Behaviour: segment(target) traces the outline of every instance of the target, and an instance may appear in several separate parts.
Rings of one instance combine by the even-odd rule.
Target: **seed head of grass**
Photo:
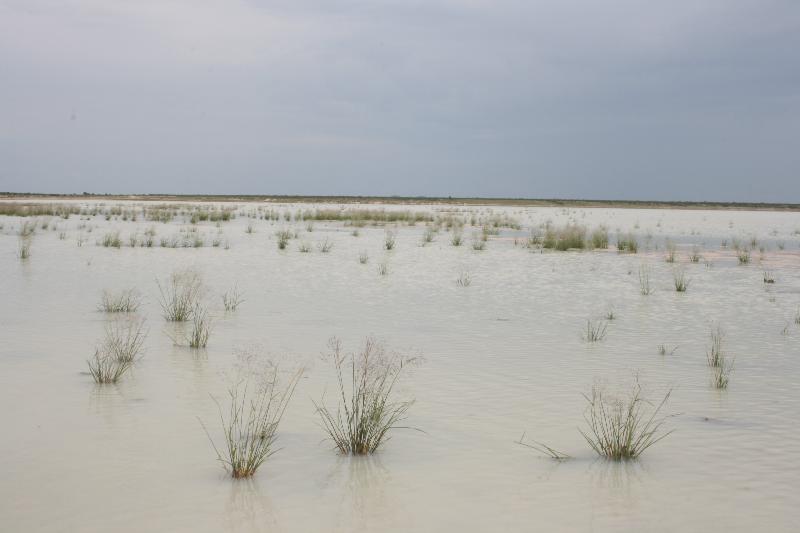
[[[413,401],[395,401],[394,388],[406,365],[414,361],[396,354],[391,355],[374,339],[368,338],[359,353],[344,354],[339,340],[334,338],[329,343],[330,351],[329,356],[334,366],[338,383],[338,404],[334,409],[327,407],[324,396],[315,406],[320,417],[323,428],[342,454],[360,455],[372,453],[387,440],[392,429],[399,428],[398,424],[403,421]]]
[[[659,413],[669,398],[671,391],[667,392],[659,404],[654,405],[643,398],[640,384],[637,380],[627,398],[611,398],[598,386],[593,387],[591,396],[583,395],[588,404],[584,417],[589,429],[580,431],[591,448],[599,455],[608,459],[617,461],[635,459],[650,447],[669,435],[671,431],[663,432],[662,427],[666,418]]]

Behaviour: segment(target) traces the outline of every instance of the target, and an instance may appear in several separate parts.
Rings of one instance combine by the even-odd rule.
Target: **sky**
[[[800,3],[796,0],[460,0],[124,0],[0,0],[0,191],[43,192],[459,196],[717,201],[800,202]]]

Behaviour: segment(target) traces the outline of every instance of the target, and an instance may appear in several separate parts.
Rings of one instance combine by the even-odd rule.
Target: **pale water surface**
[[[108,230],[119,229],[126,245],[128,233],[156,227],[156,241],[191,225],[179,218],[168,224],[111,220],[51,219],[58,229],[38,230],[27,262],[16,258],[18,217],[0,217],[0,473],[0,531],[300,531],[727,531],[797,531],[800,508],[800,329],[793,321],[800,302],[800,213],[776,212],[525,208],[490,208],[516,218],[523,226],[491,237],[485,251],[473,251],[467,226],[464,246],[453,247],[445,230],[429,246],[419,246],[424,224],[395,226],[397,249],[382,251],[385,227],[363,227],[356,238],[340,223],[317,223],[309,234],[304,224],[246,218],[258,204],[239,204],[239,217],[229,222],[196,224],[207,243],[221,231],[230,248],[105,248],[95,244]],[[398,394],[415,399],[407,423],[424,431],[399,430],[373,457],[352,459],[338,455],[319,427],[312,402],[335,383],[332,368],[321,356],[330,337],[339,336],[348,349],[357,349],[367,335],[379,337],[389,347],[425,358],[403,378]],[[283,369],[307,368],[280,428],[280,450],[248,481],[233,481],[221,468],[197,418],[219,438],[216,407],[209,395],[224,399],[228,374],[243,351],[279,361]],[[630,383],[636,373],[653,400],[672,389],[667,426],[675,432],[634,462],[614,464],[597,458],[580,435],[586,393],[600,380],[613,391]],[[109,317],[95,310],[102,289],[138,288],[150,330],[143,359],[115,386],[95,386],[85,364]],[[216,322],[207,350],[174,347],[160,313],[156,281],[185,266],[202,273]],[[541,253],[522,246],[529,229],[549,220],[558,225],[573,220],[592,228],[604,223],[612,233],[634,231],[640,240],[640,253],[626,256],[610,251]],[[736,361],[728,391],[712,390],[705,352],[715,323],[725,329],[727,353]],[[603,342],[589,344],[580,338],[587,319],[601,317],[612,305],[616,315]],[[743,267],[720,241],[753,237],[766,248]],[[523,432],[575,457],[559,463],[515,443]],[[292,226],[313,248],[311,253],[298,253],[298,239],[279,252],[274,232]],[[220,295],[237,283],[247,299],[235,313],[223,313]],[[640,295],[637,273],[642,262],[652,267],[655,294]],[[672,269],[684,268],[692,281],[685,295],[673,291]],[[663,261],[666,237],[678,244],[678,266]],[[453,206],[385,206],[441,213]],[[687,262],[692,243],[703,245],[701,263]],[[327,238],[335,244],[329,254],[320,253],[314,244]],[[270,204],[268,208],[293,212],[313,206]],[[661,343],[679,346],[673,355],[658,355]],[[470,287],[456,285],[461,271],[471,273]],[[774,272],[775,285],[763,284],[763,270]],[[377,275],[381,261],[388,263],[389,276]],[[490,207],[462,208],[484,216]],[[361,250],[370,254],[367,265],[358,264]],[[88,240],[80,248],[75,241],[81,231]]]

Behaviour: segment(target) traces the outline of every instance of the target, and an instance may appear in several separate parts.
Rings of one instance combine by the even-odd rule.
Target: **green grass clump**
[[[393,250],[396,245],[396,238],[394,232],[387,230],[384,236],[384,249],[389,250]]]
[[[120,248],[122,244],[119,232],[111,232],[107,233],[102,237],[101,242],[102,247],[109,247]]]
[[[586,235],[587,231],[585,227],[573,224],[569,224],[561,228],[556,228],[550,227],[546,228],[542,242],[542,247],[546,249],[552,249],[560,251],[564,251],[572,249],[584,249],[586,246]]]
[[[645,296],[650,295],[653,291],[651,284],[651,272],[649,266],[645,264],[641,264],[639,270],[639,279],[640,293]]]
[[[141,303],[141,298],[138,292],[134,289],[127,289],[117,292],[113,292],[108,290],[104,290],[101,295],[101,301],[97,308],[101,311],[109,313],[132,313],[137,311]]]
[[[413,401],[395,401],[393,392],[397,381],[406,365],[413,361],[398,355],[388,355],[382,345],[368,337],[361,352],[346,355],[342,352],[340,340],[332,339],[329,344],[331,351],[330,357],[334,366],[338,380],[339,398],[337,407],[333,410],[326,405],[324,398],[315,405],[325,431],[341,453],[356,455],[370,454],[389,438],[388,434],[404,419]]]
[[[711,329],[711,345],[707,353],[707,362],[712,371],[711,382],[713,387],[719,389],[724,389],[728,386],[730,375],[733,369],[733,360],[729,362],[723,349],[723,343],[724,335],[720,327],[718,326]]]
[[[144,320],[116,321],[106,327],[104,340],[99,344],[95,350],[94,356],[87,361],[90,373],[96,383],[103,384],[115,383],[130,369],[142,350],[147,333],[144,324]]]
[[[607,331],[607,321],[603,320],[593,320],[589,319],[587,322],[586,330],[584,334],[584,340],[587,342],[597,342],[602,340],[605,338]]]
[[[632,253],[634,254],[638,252],[638,242],[635,236],[631,233],[627,233],[626,235],[617,235],[617,249],[619,253]]]
[[[605,250],[608,248],[609,242],[608,230],[602,226],[594,230],[593,230],[590,236],[590,240],[591,248],[596,249],[601,249]]]
[[[203,288],[202,280],[199,274],[191,270],[177,271],[172,274],[167,282],[163,285],[156,279],[160,295],[159,300],[164,318],[168,321],[183,322],[191,319],[202,294]]]
[[[278,248],[283,251],[287,246],[289,242],[293,235],[292,235],[291,231],[287,229],[283,229],[276,232],[277,242]]]
[[[674,285],[677,292],[685,292],[688,288],[690,281],[683,270],[676,270],[673,274]]]
[[[637,380],[627,398],[617,398],[609,397],[597,386],[593,387],[591,396],[583,395],[588,404],[584,417],[589,429],[580,431],[591,448],[599,455],[608,459],[618,461],[635,459],[650,447],[669,435],[672,431],[662,432],[662,427],[667,417],[659,416],[661,410],[669,398],[671,391],[667,392],[659,404],[655,406],[642,397],[641,387]]]
[[[203,426],[215,452],[218,459],[234,478],[244,478],[252,476],[265,461],[278,450],[274,448],[280,423],[302,373],[298,371],[283,385],[279,385],[277,366],[270,372],[261,383],[252,384],[248,379],[238,382],[228,388],[229,402],[226,415],[221,404],[215,398],[224,435],[224,445],[219,449],[207,429]]]
[[[751,259],[751,255],[749,249],[745,248],[742,248],[737,251],[737,258],[740,265],[745,265],[750,263]]]
[[[451,245],[457,247],[463,245],[463,232],[459,229],[454,229],[450,239]]]
[[[224,308],[226,312],[232,312],[237,310],[239,305],[245,301],[241,292],[238,287],[238,285],[234,285],[232,289],[226,292],[222,296],[222,300]]]

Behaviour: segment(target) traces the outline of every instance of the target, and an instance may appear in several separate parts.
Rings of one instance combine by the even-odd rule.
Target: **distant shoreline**
[[[295,195],[188,195],[166,194],[69,194],[0,192],[0,200],[94,200],[155,201],[264,202],[287,203],[326,203],[357,204],[361,203],[410,204],[475,205],[537,207],[616,208],[715,210],[800,211],[800,203],[734,202],[704,201],[605,200],[579,199],[489,198],[471,197],[373,196],[317,196]]]

